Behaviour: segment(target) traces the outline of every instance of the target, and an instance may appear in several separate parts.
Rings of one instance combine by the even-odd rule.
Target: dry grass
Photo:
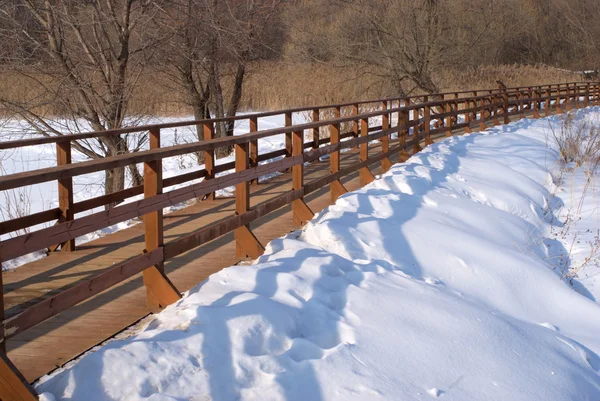
[[[272,110],[321,104],[327,104],[394,96],[397,91],[380,78],[365,74],[358,75],[353,68],[322,64],[270,62],[257,62],[249,66],[249,74],[245,84],[241,108],[245,111]],[[436,79],[442,91],[496,88],[496,79],[501,79],[508,86],[520,86],[578,81],[582,79],[579,74],[546,66],[510,65],[512,66],[485,66],[474,69],[448,70]],[[191,115],[191,110],[185,103],[181,92],[165,73],[146,71],[139,81],[130,100],[130,110],[133,115],[185,116]],[[18,73],[5,70],[0,73],[0,97],[35,106],[37,111],[47,115],[59,115],[64,114],[57,103],[43,86],[54,87],[61,84],[60,79],[33,73],[30,78]],[[225,81],[225,97],[229,85]]]

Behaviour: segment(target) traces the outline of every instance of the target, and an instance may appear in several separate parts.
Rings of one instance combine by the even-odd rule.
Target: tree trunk
[[[109,169],[105,171],[105,193],[107,194],[117,192],[124,189],[125,181],[125,167],[117,167],[119,168]],[[109,204],[105,205],[105,209],[107,210],[117,205],[123,201],[118,202],[113,202]]]

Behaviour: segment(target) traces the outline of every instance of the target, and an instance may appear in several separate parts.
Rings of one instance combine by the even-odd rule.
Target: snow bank
[[[128,339],[112,342],[73,365],[41,380],[36,390],[50,393],[59,400],[312,400],[504,400],[597,400],[600,396],[600,306],[572,289],[555,274],[552,255],[562,242],[551,238],[552,225],[560,225],[550,170],[558,155],[546,143],[550,124],[558,123],[556,118],[523,121],[476,134],[448,139],[431,146],[362,189],[345,195],[301,230],[270,243],[265,254],[251,266],[235,266],[219,272],[189,292],[184,299],[162,312],[144,331]],[[600,107],[579,112],[600,114]]]

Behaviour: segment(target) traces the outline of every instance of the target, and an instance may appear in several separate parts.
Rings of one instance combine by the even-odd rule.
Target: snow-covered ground
[[[578,292],[562,276],[558,253],[569,255],[569,237],[554,235],[563,225],[561,215],[568,206],[565,180],[556,180],[557,153],[548,139],[551,125],[561,124],[558,117],[536,120],[524,120],[481,133],[446,139],[429,147],[364,188],[345,195],[301,229],[269,244],[265,254],[250,266],[235,266],[221,271],[188,292],[182,300],[161,312],[144,330],[124,340],[113,341],[62,370],[41,379],[36,387],[49,400],[182,400],[341,400],[561,400],[600,400],[600,307],[592,298],[598,299],[598,286],[589,287],[579,271]],[[581,213],[580,230],[598,231],[597,215],[584,212],[595,208],[598,190],[593,187]],[[600,107],[578,111],[578,119],[600,114]],[[568,191],[580,191],[575,184]]]

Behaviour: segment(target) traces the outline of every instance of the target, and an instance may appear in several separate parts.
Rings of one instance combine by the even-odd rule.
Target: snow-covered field
[[[187,293],[182,300],[161,312],[144,330],[127,339],[111,342],[70,366],[40,380],[36,389],[48,400],[182,400],[344,400],[561,400],[600,400],[600,304],[600,286],[583,275],[597,276],[600,270],[590,263],[573,278],[575,290],[563,276],[558,254],[569,255],[572,263],[580,260],[589,250],[570,255],[573,232],[558,236],[565,213],[583,191],[564,178],[557,180],[557,155],[548,139],[551,124],[560,124],[558,117],[536,120],[524,120],[476,134],[446,139],[429,147],[364,188],[345,195],[300,230],[270,243],[265,254],[250,266],[236,266],[220,271]],[[572,230],[596,232],[600,226],[597,216],[598,188],[590,188],[579,213],[581,218]],[[600,107],[578,111],[578,118],[600,117]],[[582,182],[575,168],[572,179]]]

